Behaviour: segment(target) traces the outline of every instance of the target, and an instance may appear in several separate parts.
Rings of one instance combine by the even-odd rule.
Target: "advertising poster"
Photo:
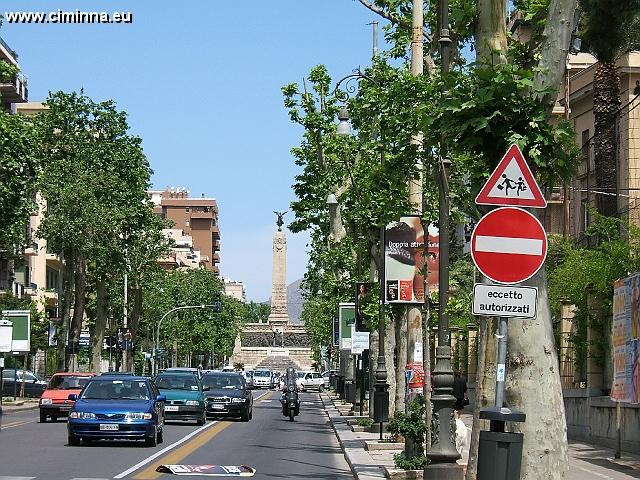
[[[2,310],[2,319],[7,320],[13,323],[12,340],[12,352],[27,353],[30,351],[30,340],[31,326],[30,328],[31,312],[28,310]]]
[[[423,276],[425,260],[424,230],[419,216],[407,216],[402,218],[397,222],[393,222],[387,225],[385,232],[385,280],[384,284],[385,290],[385,303],[408,304],[417,304],[424,303],[425,297]]]
[[[613,376],[610,396],[613,400],[632,403],[640,403],[640,341],[638,337],[640,329],[640,274],[636,274],[625,279],[616,281],[614,285],[612,331],[613,357]]]
[[[439,287],[439,231],[437,227],[433,226],[429,226],[428,233],[427,261],[428,279],[428,286],[429,292],[437,292]]]
[[[341,303],[339,306],[339,320],[340,342],[340,350],[347,350],[351,351],[352,345],[352,335],[353,327],[355,324],[355,303]]]

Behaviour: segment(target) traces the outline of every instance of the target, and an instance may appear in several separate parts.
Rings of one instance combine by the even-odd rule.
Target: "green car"
[[[204,387],[200,379],[195,375],[189,372],[165,372],[157,375],[154,380],[155,384],[159,390],[161,395],[167,396],[164,405],[165,421],[179,420],[184,421],[196,421],[198,425],[204,425],[206,420],[205,401],[205,391],[209,390],[209,387]]]

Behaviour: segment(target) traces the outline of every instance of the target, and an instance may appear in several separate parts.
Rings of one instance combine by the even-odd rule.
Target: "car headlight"
[[[197,406],[201,403],[199,401],[195,400],[189,400],[184,403],[188,406]]]
[[[151,413],[139,412],[130,412],[125,415],[125,419],[132,420],[148,420],[152,419],[152,415]]]
[[[289,392],[290,391],[294,391],[295,387],[291,385],[288,387]]]
[[[234,403],[244,403],[245,401],[245,399],[243,398],[232,398],[231,402]]]
[[[77,412],[73,411],[69,413],[69,418],[86,419],[95,419],[96,417],[97,416],[93,413],[89,412]]]
[[[43,398],[45,399],[41,399],[40,402],[41,405],[51,405],[53,403],[52,399],[48,398]]]

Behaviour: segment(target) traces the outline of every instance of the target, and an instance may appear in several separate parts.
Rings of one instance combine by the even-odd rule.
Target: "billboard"
[[[387,225],[384,238],[385,254],[384,283],[385,293],[384,297],[385,303],[414,304],[424,303],[425,297],[423,276],[425,261],[424,230],[419,216],[404,216],[397,222],[393,222]]]
[[[30,320],[31,314],[29,310],[2,310],[2,319],[7,320],[13,323],[12,344],[12,351],[20,353],[30,351]]]
[[[610,396],[613,400],[634,403],[640,403],[640,341],[639,337],[640,329],[640,272],[630,277],[616,281],[614,285],[612,331],[613,355],[613,376]]]
[[[340,343],[340,350],[351,350],[352,344],[352,328],[355,324],[355,303],[339,303],[339,321]]]

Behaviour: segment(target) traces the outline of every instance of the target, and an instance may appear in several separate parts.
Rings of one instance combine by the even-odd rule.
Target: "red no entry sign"
[[[537,218],[523,209],[512,207],[504,207],[492,211],[483,217],[475,227],[471,240],[471,251],[473,260],[480,272],[490,279],[498,283],[511,284],[523,282],[533,276],[541,267],[546,257],[547,251],[547,239],[545,230]]]

